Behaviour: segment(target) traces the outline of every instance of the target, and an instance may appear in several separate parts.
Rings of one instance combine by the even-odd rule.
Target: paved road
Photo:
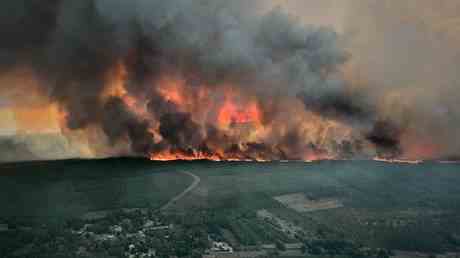
[[[160,208],[160,210],[165,210],[169,208],[177,202],[184,197],[190,192],[196,188],[199,184],[201,180],[198,176],[190,172],[186,171],[182,171],[181,173],[191,176],[193,179],[193,181],[191,185],[189,186],[182,192],[173,198]]]

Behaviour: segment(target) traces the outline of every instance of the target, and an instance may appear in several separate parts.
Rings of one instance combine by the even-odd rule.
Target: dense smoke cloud
[[[131,146],[134,152],[139,153],[147,153],[153,148],[151,147],[153,135],[148,130],[148,122],[141,120],[128,110],[124,103],[119,98],[112,98],[104,105],[104,114],[102,124],[104,131],[111,140],[115,141],[126,136],[132,139],[136,139]],[[115,145],[115,142],[111,143]]]
[[[371,97],[380,101],[380,113],[383,118],[390,121],[401,129],[400,139],[402,147],[413,156],[436,157],[458,156],[460,148],[457,129],[460,124],[459,90],[459,79],[458,68],[460,64],[460,38],[458,32],[458,14],[460,10],[460,4],[456,0],[432,1],[423,0],[419,1],[410,0],[405,2],[383,1],[372,1],[365,3],[350,5],[354,15],[347,18],[348,30],[353,32],[354,37],[350,39],[350,47],[354,57],[353,62],[357,70],[370,81]],[[415,145],[425,145],[417,148]]]
[[[307,24],[316,24],[331,25],[344,36],[340,39],[352,57],[346,65],[347,80],[356,83],[353,87],[376,112],[377,124],[390,123],[400,131],[397,139],[406,155],[423,158],[436,158],[452,156],[459,156],[460,144],[457,140],[460,111],[457,103],[460,96],[458,89],[459,78],[458,74],[460,42],[458,14],[460,10],[460,2],[453,0],[434,1],[424,0],[393,1],[389,0],[346,0],[338,2],[333,0],[316,1],[312,0],[298,0],[280,1],[266,1],[267,9],[280,4],[292,14],[300,17],[301,21]],[[375,126],[369,126],[370,135]]]
[[[72,0],[33,1],[20,0],[6,3],[0,13],[0,33],[7,36],[0,44],[0,74],[6,74],[14,67],[31,67],[39,77],[41,93],[60,106],[65,114],[67,128],[80,131],[99,127],[110,145],[129,144],[133,155],[150,156],[167,151],[188,156],[251,159],[299,159],[382,155],[390,157],[409,156],[406,149],[413,149],[412,138],[422,135],[431,140],[426,145],[441,144],[443,150],[425,154],[431,158],[458,154],[459,143],[446,141],[460,120],[460,112],[455,103],[457,76],[453,74],[458,60],[448,55],[443,40],[426,39],[427,32],[409,23],[392,22],[391,16],[404,16],[398,10],[399,4],[389,5],[385,0],[359,5],[344,0],[337,9],[328,1],[317,3],[292,1],[284,8],[273,8],[272,1],[158,0]],[[173,86],[176,96],[168,96],[173,89],[165,87],[164,78],[180,78]],[[310,15],[314,10],[328,11],[326,18]],[[336,28],[304,24],[319,22]],[[285,13],[298,6],[295,16]],[[372,41],[363,47],[361,39]],[[224,108],[231,114],[220,115]],[[442,85],[437,92],[433,85]]]

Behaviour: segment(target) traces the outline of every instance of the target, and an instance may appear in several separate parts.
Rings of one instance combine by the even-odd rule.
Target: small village
[[[343,241],[309,238],[304,230],[290,222],[282,220],[266,210],[257,211],[252,219],[283,236],[287,241],[280,241],[278,237],[274,237],[272,242],[268,241],[251,245],[246,244],[240,239],[236,240],[232,233],[226,229],[224,224],[219,230],[225,233],[219,234],[213,228],[216,223],[206,218],[214,216],[204,211],[194,214],[179,214],[163,213],[153,210],[141,209],[123,210],[105,214],[106,216],[91,220],[85,219],[76,219],[69,221],[57,228],[47,225],[24,227],[8,227],[8,224],[1,224],[4,232],[15,232],[22,235],[29,234],[34,241],[14,251],[12,257],[34,256],[37,252],[56,255],[60,252],[72,252],[75,257],[117,257],[140,258],[165,257],[172,258],[184,257],[221,258],[306,257],[310,255],[331,254],[350,254],[359,255],[354,257],[371,257],[382,258],[389,257],[390,253],[384,250],[374,250]]]

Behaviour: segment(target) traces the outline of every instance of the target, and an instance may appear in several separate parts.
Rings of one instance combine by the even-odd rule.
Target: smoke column
[[[339,9],[328,1],[320,4],[292,1],[277,8],[275,1],[107,0],[66,0],[38,1],[24,0],[5,3],[0,13],[0,33],[6,37],[0,44],[0,77],[6,77],[26,69],[34,87],[16,81],[13,85],[0,84],[0,94],[20,107],[28,104],[22,95],[10,92],[31,92],[59,110],[60,131],[73,146],[85,141],[92,156],[136,155],[159,160],[184,159],[243,160],[363,158],[381,157],[418,159],[453,157],[459,154],[459,143],[453,140],[460,111],[455,103],[457,99],[455,65],[458,60],[453,53],[457,49],[451,40],[436,38],[432,27],[424,29],[409,16],[410,6],[406,7],[384,1],[356,5],[345,0]],[[324,17],[310,15],[313,9],[327,11]],[[9,140],[1,148],[13,148]],[[449,8],[434,6],[442,13]]]

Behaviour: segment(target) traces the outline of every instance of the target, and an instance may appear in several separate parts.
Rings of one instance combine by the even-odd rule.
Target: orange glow
[[[245,107],[241,106],[237,106],[233,101],[227,99],[221,108],[218,115],[218,121],[219,125],[227,126],[229,125],[236,124],[251,123],[255,123],[259,124],[261,120],[260,117],[260,112],[258,107],[256,103],[252,103]]]
[[[197,150],[168,149],[150,153],[150,159],[162,161],[177,160],[197,160],[204,159],[218,161],[266,161],[279,158],[279,150],[283,148],[288,157],[299,160],[314,161],[334,158],[330,151],[327,152],[328,140],[337,135],[341,139],[352,137],[350,128],[338,122],[323,119],[313,113],[307,112],[300,101],[284,100],[280,99],[271,104],[266,102],[265,108],[276,104],[275,108],[281,108],[284,112],[272,118],[273,122],[267,125],[263,125],[263,111],[258,99],[250,93],[241,91],[240,87],[227,84],[219,85],[192,87],[179,78],[165,77],[160,80],[155,89],[163,98],[176,106],[177,110],[190,114],[192,120],[203,128],[210,126],[218,128],[223,137],[222,141],[215,142],[211,140],[206,143],[210,151],[204,152]],[[276,146],[277,139],[289,133],[287,126],[295,126],[300,129],[298,148],[294,151],[290,151],[288,146]],[[159,144],[163,139],[158,130],[158,123],[150,130],[155,136],[155,142]],[[322,139],[317,141],[318,151],[305,147],[314,139]],[[297,116],[285,116],[293,112]],[[270,143],[273,139],[276,143]]]
[[[187,84],[187,82],[179,77],[169,76],[164,76],[155,83],[156,87],[155,89],[160,96],[166,101],[172,104],[174,104],[178,111],[191,114],[195,121],[203,122],[211,111],[211,106],[213,105],[213,101],[210,95],[210,91],[207,86],[203,85],[193,87]]]
[[[183,95],[184,93],[184,82],[174,79],[163,79],[160,84],[160,86],[158,90],[160,94],[164,99],[173,103],[177,105],[181,105],[185,104],[185,99]]]
[[[252,158],[251,159],[247,158],[238,157],[238,155],[224,155],[218,152],[213,154],[207,154],[199,151],[195,151],[192,153],[172,152],[170,150],[159,153],[150,155],[150,160],[155,161],[171,161],[180,160],[185,161],[204,160],[215,161],[217,162],[222,161],[239,162],[237,161],[252,162],[268,162],[271,161],[260,157]]]
[[[128,73],[126,68],[122,61],[118,61],[114,66],[108,73],[107,76],[108,84],[104,93],[101,98],[107,99],[106,98],[114,96],[120,97],[121,96],[127,95],[127,92],[125,88],[125,84],[128,76]]]
[[[419,159],[431,159],[435,157],[438,152],[439,154],[439,149],[437,145],[431,143],[423,142],[418,142],[420,143],[409,144],[405,144],[405,146],[403,146],[404,151],[403,156],[404,158],[412,160]]]
[[[174,153],[168,150],[157,154],[153,154],[150,156],[150,160],[155,161],[165,161],[184,160],[188,161],[197,160],[206,160],[217,161],[221,161],[224,159],[217,154],[206,154],[202,152],[194,151],[193,153],[187,154],[178,152]]]
[[[14,113],[17,131],[20,133],[60,133],[60,113],[56,105],[45,105],[43,106],[37,106],[33,108],[15,108]]]
[[[217,117],[217,121],[219,126],[223,127],[227,127],[232,125],[241,124],[248,124],[250,123],[256,126],[261,125],[261,112],[258,103],[254,100],[247,100],[242,97],[245,96],[237,91],[233,90],[225,90],[224,103],[220,106]]]
[[[309,152],[311,153],[308,153],[304,156],[303,160],[309,162],[317,161],[322,160],[331,160],[335,158],[326,153],[317,153]]]
[[[439,158],[438,154],[441,153],[441,146],[433,142],[430,138],[419,133],[413,129],[408,129],[401,137],[401,147],[403,151],[401,157],[405,159],[413,160],[422,159],[432,159]]]
[[[112,97],[116,97],[120,98],[131,111],[137,115],[141,117],[147,117],[147,112],[145,106],[143,102],[137,98],[129,94],[125,87],[128,77],[128,73],[125,64],[119,60],[114,66],[107,74],[108,82],[105,90],[102,96],[102,100],[106,100]]]
[[[306,110],[303,102],[296,98],[279,96],[268,96],[264,99],[238,85],[226,83],[210,85],[191,85],[179,75],[166,74],[152,82],[152,86],[143,92],[131,93],[127,87],[129,76],[125,64],[119,61],[107,72],[105,90],[100,96],[102,104],[114,98],[120,98],[129,110],[149,127],[146,142],[151,136],[151,145],[155,147],[143,153],[152,160],[164,161],[177,160],[250,161],[264,161],[282,159],[302,160],[308,162],[341,158],[341,153],[336,153],[337,148],[335,144],[360,138],[350,125]],[[103,131],[96,126],[71,132],[66,126],[66,112],[45,98],[31,108],[12,108],[16,125],[13,129],[22,132],[61,132],[74,143],[86,143],[88,156],[95,156],[99,153],[108,154],[130,154],[130,139],[127,135],[114,144],[105,139]],[[147,108],[149,102],[156,99],[149,97],[152,93],[170,105],[172,109],[166,108],[161,112],[181,112],[186,114],[192,127],[185,129],[198,131],[178,136],[183,145],[174,143],[174,139],[163,134],[160,130],[162,124],[161,117],[164,113],[155,113]],[[384,160],[388,162],[411,162],[410,159],[432,157],[440,148],[428,142],[421,142],[419,137],[412,137],[405,135],[401,145],[404,152],[400,160]],[[38,93],[30,93],[40,100],[42,96]],[[371,149],[368,155],[376,155]]]

